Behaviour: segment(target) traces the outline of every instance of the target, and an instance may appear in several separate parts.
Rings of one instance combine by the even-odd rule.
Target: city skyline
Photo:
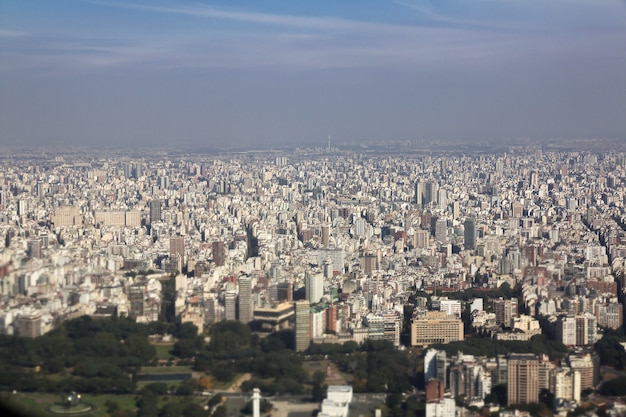
[[[319,2],[301,4],[290,2],[203,2],[199,3],[82,1],[10,3],[0,4],[0,144],[148,146],[176,143],[205,145],[244,144],[251,145],[317,143],[324,147],[330,131],[334,143],[393,140],[447,140],[474,141],[507,137],[625,139],[626,61],[622,52],[626,43],[626,8],[623,1],[548,1],[508,2],[488,0],[468,3],[415,1]]]

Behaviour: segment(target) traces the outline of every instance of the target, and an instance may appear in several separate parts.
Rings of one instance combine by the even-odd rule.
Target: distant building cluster
[[[296,350],[305,351],[312,342],[342,343],[346,341],[387,340],[399,347],[404,330],[409,344],[419,346],[463,340],[467,329],[499,340],[528,340],[541,332],[571,347],[593,346],[602,328],[618,329],[623,324],[623,307],[619,300],[625,279],[626,233],[624,227],[626,156],[620,153],[552,152],[513,146],[502,154],[428,154],[399,156],[332,151],[320,154],[294,153],[246,153],[215,156],[202,155],[143,157],[74,154],[47,158],[16,155],[3,160],[0,169],[0,332],[36,338],[65,320],[87,314],[97,317],[128,316],[145,323],[161,318],[164,281],[175,280],[177,319],[203,328],[223,319],[255,324],[262,332],[294,327]],[[504,288],[521,290],[520,298],[486,296]],[[473,300],[462,301],[452,295],[473,288]]]
[[[546,356],[537,356],[533,354],[502,354],[487,358],[464,354],[460,351],[457,356],[447,357],[446,352],[429,349],[425,354],[424,371],[426,386],[426,416],[437,417],[451,415],[449,411],[455,409],[455,398],[463,400],[469,404],[481,407],[485,405],[485,400],[495,385],[507,384],[507,405],[538,403],[542,389],[553,393],[559,408],[571,409],[580,404],[582,391],[595,387],[599,379],[599,359],[596,354],[584,353],[571,354],[565,363],[550,362]]]

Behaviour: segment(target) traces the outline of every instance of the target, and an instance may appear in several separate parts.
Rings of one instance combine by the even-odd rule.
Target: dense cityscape
[[[119,318],[150,326],[152,341],[173,342],[182,339],[180,325],[199,336],[216,337],[212,330],[225,323],[238,323],[263,340],[274,334],[287,335],[293,354],[304,359],[335,346],[355,347],[383,343],[417,361],[405,387],[382,386],[382,391],[410,394],[423,403],[422,416],[537,413],[527,406],[546,403],[542,413],[597,413],[620,416],[626,408],[611,395],[607,381],[620,376],[626,363],[605,356],[626,355],[622,347],[624,269],[626,256],[624,205],[626,153],[620,151],[556,150],[538,144],[510,145],[503,152],[368,152],[334,148],[329,140],[327,147],[274,151],[171,155],[164,153],[143,156],[45,152],[35,157],[5,156],[0,171],[0,233],[4,244],[0,256],[0,328],[6,348],[10,339],[40,338],[84,316],[103,321]],[[323,401],[318,416],[347,416],[353,392],[382,392],[369,381],[360,385],[353,368],[353,378],[329,387],[328,393],[342,398]],[[172,355],[188,360],[210,377],[218,372],[202,368],[197,350],[185,355],[182,344],[176,344]],[[157,327],[168,322],[179,327]],[[341,391],[350,385],[348,398]]]

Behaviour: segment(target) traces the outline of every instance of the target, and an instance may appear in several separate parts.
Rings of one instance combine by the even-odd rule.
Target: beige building
[[[126,219],[126,213],[123,211],[94,211],[94,223],[104,226],[111,226],[124,227]]]
[[[63,206],[56,209],[51,217],[51,221],[57,227],[67,227],[71,226],[80,225],[83,223],[83,218],[80,212],[80,208],[73,206]]]
[[[454,341],[460,341],[464,339],[464,331],[463,322],[457,317],[447,315],[445,312],[428,312],[426,316],[414,319],[411,328],[411,342],[412,346],[427,346],[436,343],[448,343]]]
[[[534,354],[514,354],[509,357],[508,362],[508,376],[507,381],[508,401],[508,405],[517,404],[524,404],[537,403],[539,399],[539,363]]]

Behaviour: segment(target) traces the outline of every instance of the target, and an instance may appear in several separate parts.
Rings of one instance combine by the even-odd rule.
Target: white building
[[[454,399],[450,398],[445,398],[437,402],[430,402],[426,404],[426,417],[455,417],[456,407]]]

